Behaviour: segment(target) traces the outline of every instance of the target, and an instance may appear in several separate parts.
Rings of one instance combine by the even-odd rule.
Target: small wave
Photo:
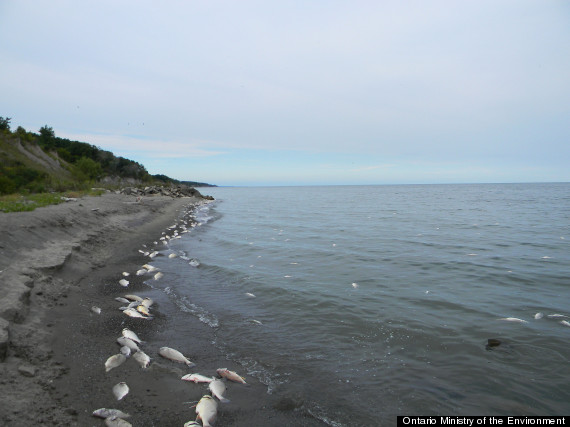
[[[202,308],[190,302],[187,297],[183,297],[175,300],[176,305],[183,311],[191,314],[195,316],[202,322],[213,328],[219,328],[219,321],[217,317],[213,314]]]

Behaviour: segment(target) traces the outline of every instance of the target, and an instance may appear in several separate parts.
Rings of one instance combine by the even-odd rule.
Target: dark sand
[[[138,204],[132,196],[105,194],[23,213],[0,214],[0,426],[56,425],[61,426],[104,426],[104,421],[90,415],[94,410],[103,407],[120,409],[133,415],[127,420],[136,426],[180,426],[196,417],[193,406],[207,391],[206,385],[181,381],[180,377],[193,371],[212,376],[219,367],[239,371],[241,367],[216,352],[211,342],[211,330],[196,318],[187,325],[188,345],[179,349],[197,365],[194,369],[160,358],[158,348],[169,345],[169,324],[176,321],[166,307],[152,306],[154,320],[131,319],[123,314],[114,298],[129,293],[151,297],[153,290],[142,282],[150,276],[135,276],[135,272],[151,260],[138,252],[145,245],[151,250],[164,231],[194,205],[206,201],[195,198],[148,197]],[[228,382],[226,395],[232,403],[219,404],[217,426],[311,426],[324,425],[297,408],[302,404],[293,396],[267,395],[265,386],[250,377],[247,385]],[[140,347],[151,357],[151,366],[144,371],[132,358],[106,374],[104,364],[108,357],[120,351],[116,340],[124,326],[134,330],[146,343]],[[131,392],[122,400],[117,402],[112,393],[112,386],[121,381],[127,382]],[[124,271],[129,272],[130,287],[124,289],[118,283]],[[91,312],[92,305],[102,308],[101,315]]]

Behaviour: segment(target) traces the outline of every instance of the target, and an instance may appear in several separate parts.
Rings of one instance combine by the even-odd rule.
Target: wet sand
[[[179,349],[197,365],[194,369],[159,357],[158,349],[169,344],[169,323],[174,321],[166,307],[152,306],[153,320],[131,319],[118,310],[121,304],[113,299],[128,293],[151,297],[153,290],[143,282],[150,276],[136,276],[135,272],[151,260],[138,251],[144,248],[153,249],[163,232],[195,204],[205,202],[197,198],[148,197],[138,204],[133,196],[106,194],[100,197],[89,197],[31,212],[0,214],[0,374],[0,424],[4,426],[37,425],[104,425],[104,421],[91,415],[94,410],[103,407],[120,409],[132,415],[129,421],[136,426],[180,426],[197,416],[192,406],[207,392],[207,386],[179,380],[186,373],[197,372],[210,376],[215,375],[216,369],[225,367],[239,372],[239,367],[216,352],[211,342],[211,330],[196,318],[187,324],[188,346]],[[268,396],[265,385],[248,378],[248,385],[227,382],[227,395],[231,403],[219,404],[217,426],[311,426],[323,424],[297,410],[300,403],[292,396]],[[144,370],[131,358],[110,372],[105,372],[104,363],[108,357],[120,351],[116,340],[124,326],[133,329],[146,343],[140,347],[151,357],[150,367]],[[127,382],[131,392],[119,402],[113,397],[112,386],[121,381]],[[123,271],[129,272],[129,286],[124,288],[118,284]],[[2,350],[2,332],[8,332],[7,352]],[[101,315],[90,310],[93,305],[101,308]]]

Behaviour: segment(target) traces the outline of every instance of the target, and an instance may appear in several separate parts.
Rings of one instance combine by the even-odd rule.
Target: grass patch
[[[13,194],[0,196],[0,212],[17,212],[32,211],[39,207],[54,205],[64,202],[63,198],[78,198],[89,195],[92,196],[99,196],[105,191],[101,190],[90,190],[88,191],[74,191],[47,193],[25,194]]]

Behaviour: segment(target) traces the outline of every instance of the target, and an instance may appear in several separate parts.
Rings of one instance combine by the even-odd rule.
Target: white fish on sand
[[[217,403],[212,396],[208,395],[204,395],[200,400],[196,406],[195,410],[197,414],[197,419],[202,421],[203,427],[211,427],[214,423],[216,419],[217,413]]]
[[[127,413],[125,413],[117,409],[100,408],[94,411],[93,411],[92,415],[96,417],[103,418],[115,417],[122,418],[128,418],[131,416]]]
[[[131,355],[132,351],[128,346],[122,346],[120,349],[120,353],[124,355],[124,356],[128,358]]]
[[[126,272],[122,272],[122,274],[124,277],[128,277],[130,274],[131,273]]]
[[[123,313],[130,317],[135,318],[139,318],[148,320],[152,320],[152,317],[149,317],[142,314],[138,311],[133,308],[129,308],[125,310],[123,310]]]
[[[142,302],[143,300],[143,298],[137,295],[132,294],[128,294],[123,296],[130,301],[135,301]]]
[[[528,323],[527,321],[519,318],[512,317],[509,317],[505,318],[501,318],[497,320],[499,320],[513,322],[524,323]]]
[[[539,312],[534,315],[534,319],[540,319],[544,317],[544,314],[540,312]]]
[[[121,418],[114,416],[112,416],[105,419],[105,425],[108,427],[132,427],[132,424],[125,420]]]
[[[122,331],[122,336],[127,338],[140,344],[144,343],[137,335],[136,333],[131,330],[127,328],[124,328]]]
[[[158,251],[154,251],[148,255],[151,259],[152,258],[156,257],[159,253]]]
[[[159,354],[163,357],[176,362],[183,363],[190,367],[195,366],[195,364],[186,358],[182,353],[177,350],[167,347],[161,347],[159,350]]]
[[[154,276],[154,280],[158,280],[162,278],[165,275],[161,272],[157,272]]]
[[[139,304],[147,308],[150,308],[154,303],[154,302],[151,298],[147,297],[145,297],[143,301]]]
[[[128,299],[121,297],[116,297],[115,300],[122,303],[127,304],[131,303],[130,302]]]
[[[137,343],[128,338],[122,336],[117,339],[117,341],[121,346],[125,346],[131,349],[131,351],[138,351],[139,349]]]
[[[149,264],[146,264],[141,267],[145,268],[148,272],[153,272],[158,270],[159,269]]]
[[[195,374],[189,374],[185,375],[180,379],[186,381],[191,381],[195,383],[208,383],[213,382],[214,378],[205,376],[197,373],[193,373]]]
[[[229,399],[225,398],[225,396],[224,395],[227,389],[225,384],[223,380],[219,379],[214,379],[214,380],[210,382],[208,387],[214,396],[218,398],[221,402],[225,403],[229,403],[230,401]]]
[[[105,365],[106,372],[108,372],[112,369],[117,367],[124,363],[126,360],[126,356],[123,354],[119,353],[114,355],[110,357],[106,360]]]
[[[147,270],[145,269],[139,269],[138,271],[137,269],[136,275],[139,276],[143,275],[147,273]]]
[[[142,305],[137,305],[136,310],[141,313],[145,315],[146,316],[151,316],[151,314],[147,307],[141,304]]]
[[[129,389],[128,385],[124,382],[120,382],[114,386],[113,387],[112,391],[117,400],[121,400],[122,399],[129,393]]]
[[[236,372],[228,370],[227,368],[219,368],[221,369],[217,369],[217,373],[222,377],[224,377],[232,381],[241,383],[246,384],[246,383],[245,379],[236,373]]]
[[[120,281],[119,279],[119,284],[124,287],[127,287],[129,285],[129,281],[125,279],[121,279]]]
[[[184,424],[184,427],[202,427],[202,426],[199,422],[195,421],[189,421]]]
[[[149,356],[145,353],[143,351],[139,350],[133,354],[133,359],[135,359],[143,369],[147,369],[149,365],[151,360]]]
[[[91,309],[92,312],[96,314],[101,314],[101,308],[100,308],[96,306],[92,306]]]

